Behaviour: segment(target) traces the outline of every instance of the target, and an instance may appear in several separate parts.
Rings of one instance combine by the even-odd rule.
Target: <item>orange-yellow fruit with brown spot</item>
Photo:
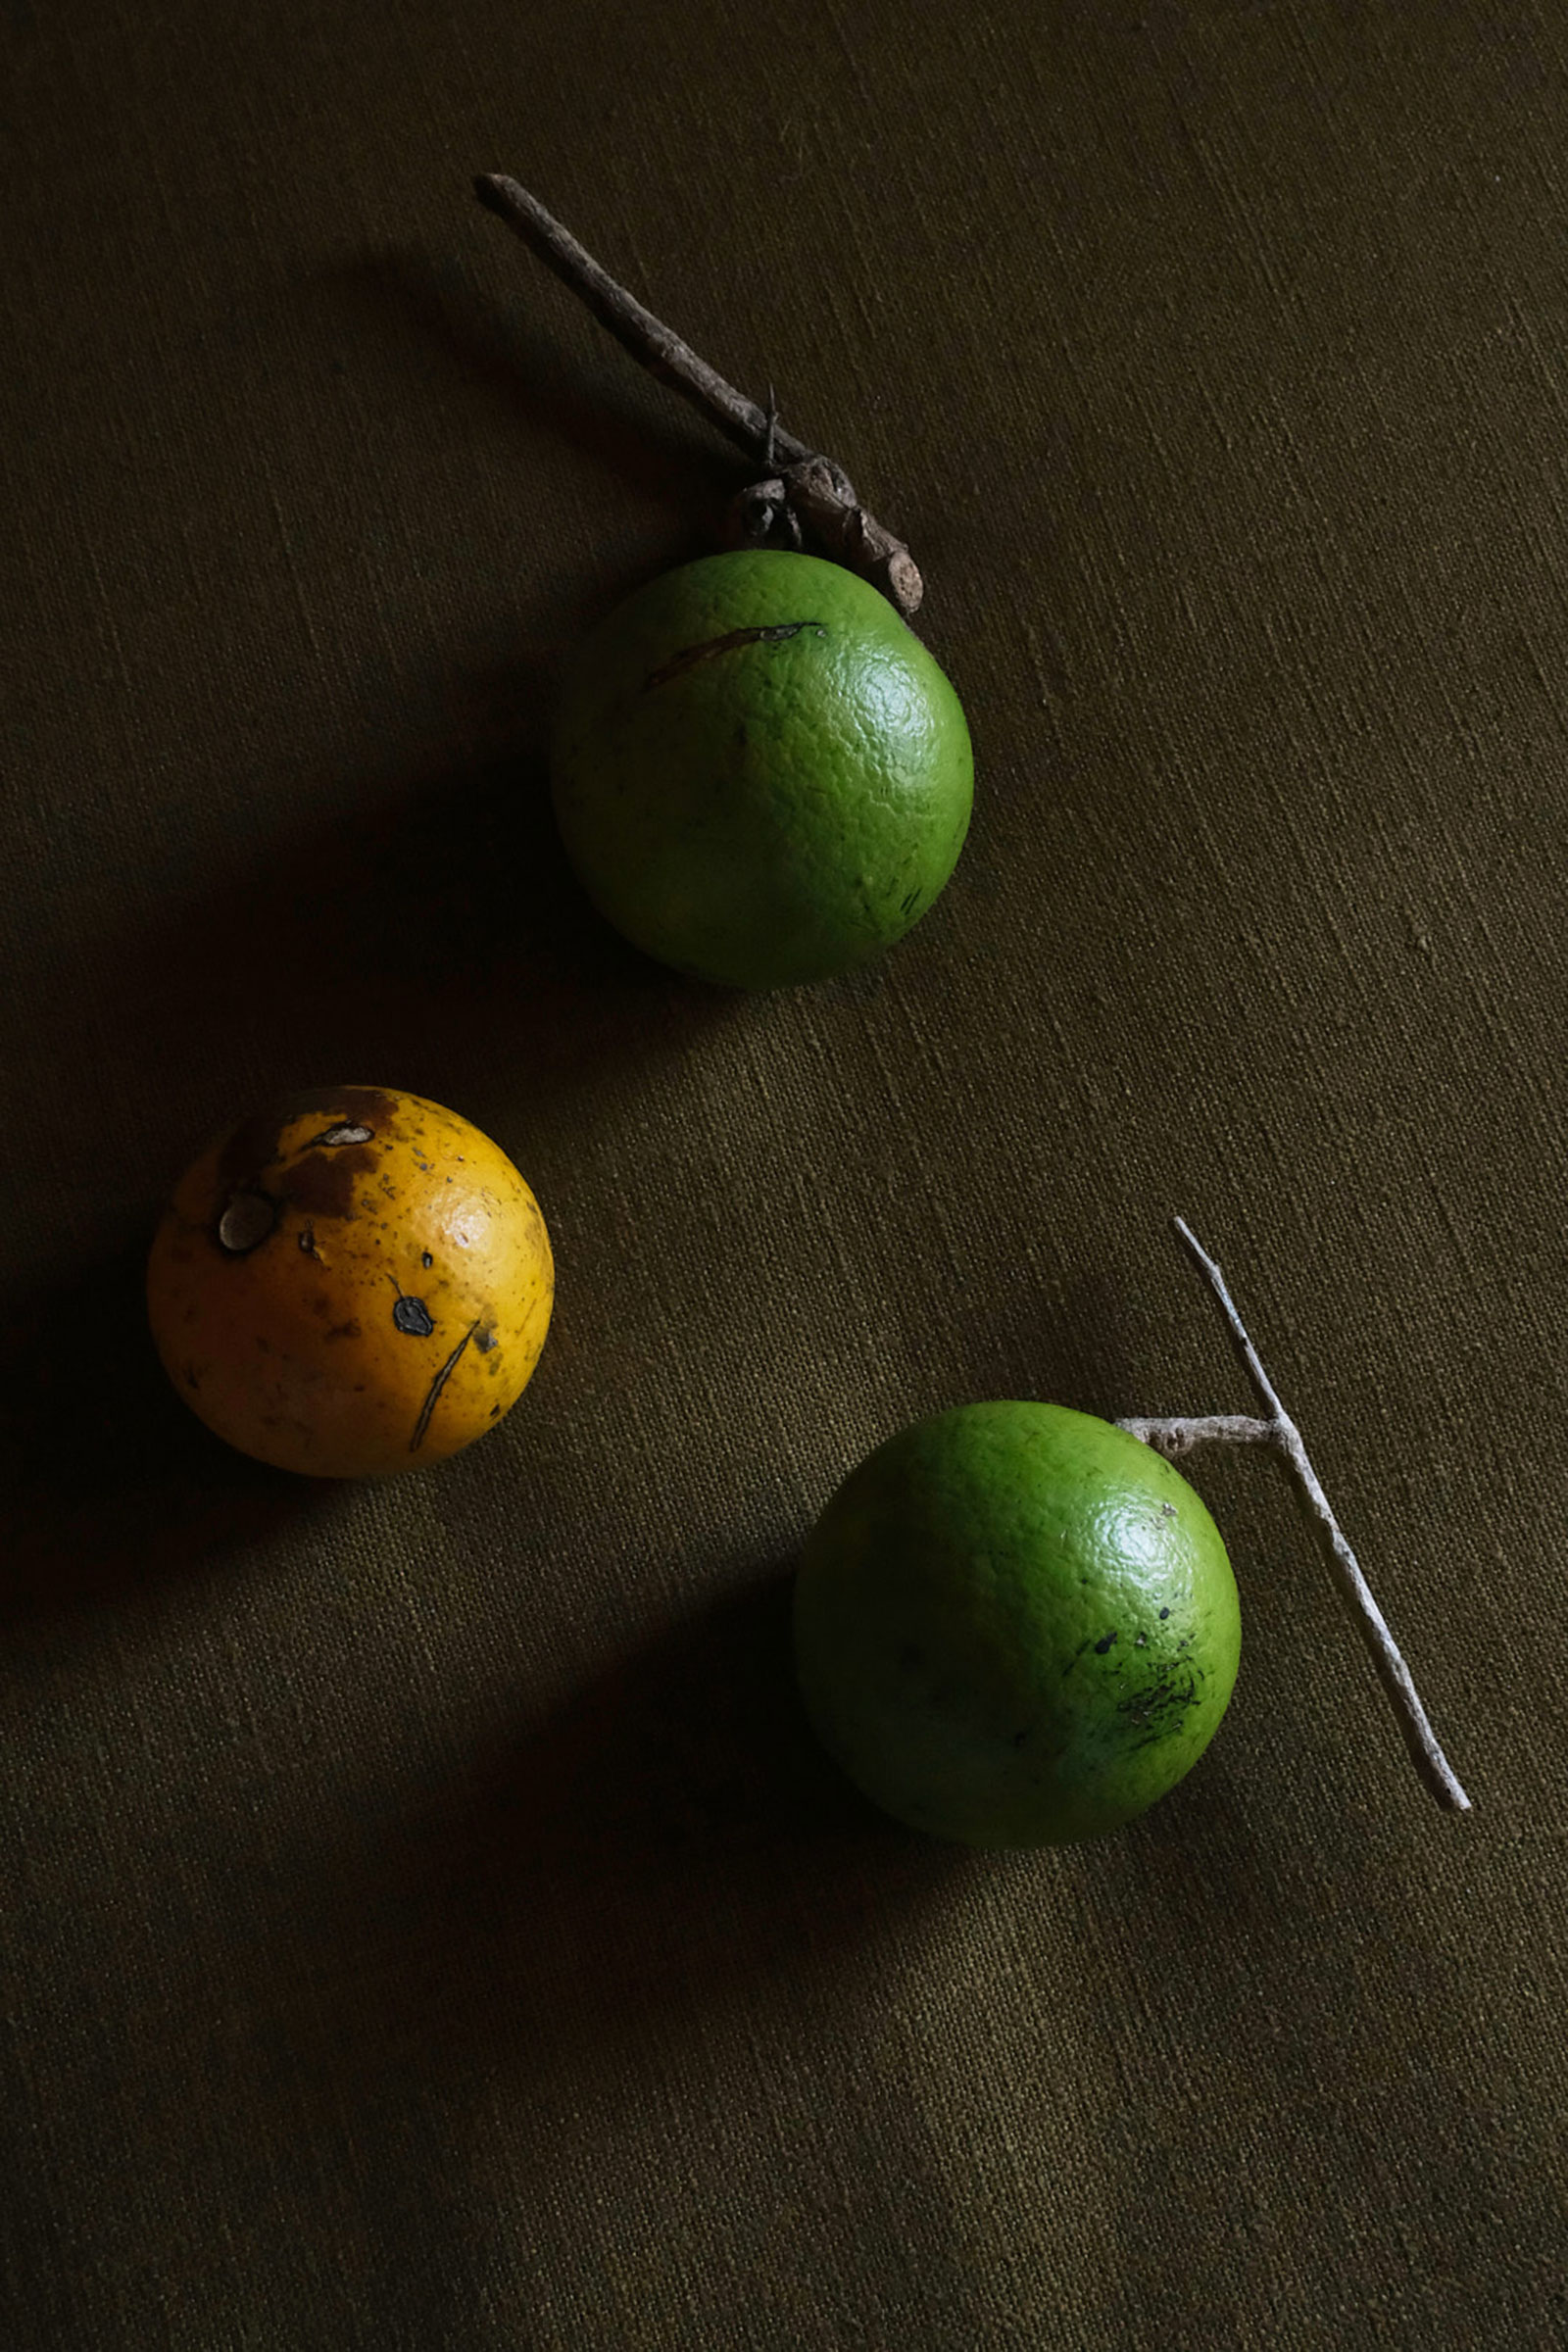
[[[299,1093],[246,1119],[212,1145],[179,1181],[153,1244],[147,1283],[151,1327],[164,1365],[185,1401],[220,1438],[259,1459],[303,1475],[347,1478],[392,1475],[454,1454],[495,1425],[525,1388],[543,1348],[554,1297],[553,1258],[544,1221],[530,1188],[497,1146],[461,1116],[413,1095],[361,1086]]]

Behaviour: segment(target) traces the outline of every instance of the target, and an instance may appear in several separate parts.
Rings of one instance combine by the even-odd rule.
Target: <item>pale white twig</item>
[[[1231,1415],[1161,1419],[1126,1419],[1117,1424],[1171,1458],[1200,1443],[1271,1444],[1285,1454],[1328,1539],[1337,1588],[1354,1619],[1395,1711],[1418,1773],[1433,1795],[1446,1808],[1460,1812],[1471,1810],[1470,1801],[1439,1744],[1404,1661],[1312,1467],[1297,1425],[1283,1406],[1234,1302],[1219,1266],[1201,1247],[1183,1218],[1173,1222],[1214,1293],[1252,1380],[1268,1409],[1266,1418]]]

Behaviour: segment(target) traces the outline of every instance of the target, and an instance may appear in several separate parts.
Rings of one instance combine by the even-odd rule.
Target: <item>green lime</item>
[[[956,1408],[907,1428],[877,1448],[840,1487],[808,1542],[795,1592],[795,1655],[806,1707],[823,1744],[869,1798],[911,1827],[981,1847],[1066,1842],[1111,1829],[1144,1812],[1188,1773],[1219,1727],[1240,1663],[1240,1613],[1235,1582],[1219,1533],[1198,1494],[1158,1453],[1111,1424],[1056,1405],[995,1401]]]
[[[612,613],[586,641],[571,668],[555,731],[551,770],[558,821],[568,856],[600,912],[645,952],[690,974],[735,987],[767,988],[820,979],[852,967],[906,933],[947,883],[964,841],[972,801],[972,754],[962,710],[943,671],[887,600],[858,575],[825,561],[783,551],[745,551],[702,560],[659,577]]]

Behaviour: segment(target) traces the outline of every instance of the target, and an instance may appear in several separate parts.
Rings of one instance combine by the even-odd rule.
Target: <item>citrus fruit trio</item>
[[[1087,1838],[1135,1817],[1174,1786],[1203,1752],[1228,1705],[1240,1656],[1237,1592],[1218,1533],[1198,1495],[1158,1453],[1111,1424],[1054,1405],[993,1402],[941,1413],[891,1438],[848,1478],[817,1522],[796,1578],[794,1640],[800,1690],[820,1741],[870,1799],[910,1827],[978,1846],[1035,1845]],[[943,889],[961,851],[973,798],[970,740],[954,689],[891,605],[855,573],[803,555],[750,551],[694,563],[658,579],[612,613],[583,648],[564,697],[552,754],[553,796],[566,852],[599,910],[645,952],[703,980],[757,990],[820,979],[853,967],[907,932]],[[212,1144],[178,1183],[153,1243],[146,1295],[157,1350],[183,1399],[219,1436],[267,1463],[318,1478],[383,1477],[454,1454],[498,1422],[528,1383],[550,1326],[552,1248],[533,1193],[499,1148],[458,1114],[408,1093],[356,1086],[298,1093],[242,1121]]]
[[[496,1424],[527,1385],[545,1341],[553,1299],[553,1257],[542,1215],[528,1185],[498,1147],[461,1116],[411,1094],[356,1086],[300,1093],[248,1117],[210,1146],[177,1185],[151,1247],[147,1303],[156,1347],[177,1391],[213,1431],[241,1450],[283,1469],[332,1479],[385,1476],[453,1454]]]
[[[801,1690],[817,1737],[867,1797],[910,1827],[978,1846],[1029,1846],[1092,1837],[1136,1817],[1176,1785],[1206,1748],[1229,1703],[1240,1657],[1240,1614],[1235,1582],[1218,1531],[1196,1491],[1152,1448],[1110,1423],[1050,1403],[995,1402],[963,1406],[912,1425],[884,1444],[854,1471],[828,1504],[806,1546],[795,1592],[795,1647]]]
[[[889,602],[869,583],[835,564],[785,551],[744,551],[701,560],[659,577],[614,611],[583,644],[565,685],[551,755],[558,827],[572,864],[599,910],[636,946],[689,975],[738,988],[764,989],[828,978],[860,963],[904,935],[929,907],[955,869],[973,804],[973,759],[963,711],[946,675]]]

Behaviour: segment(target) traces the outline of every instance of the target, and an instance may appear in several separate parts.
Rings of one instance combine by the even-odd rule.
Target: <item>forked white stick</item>
[[[1174,1219],[1175,1226],[1215,1294],[1250,1376],[1268,1409],[1266,1418],[1232,1415],[1161,1419],[1123,1419],[1118,1425],[1172,1459],[1202,1442],[1273,1445],[1285,1454],[1329,1541],[1336,1584],[1363,1638],[1375,1669],[1394,1707],[1416,1769],[1432,1794],[1447,1809],[1466,1813],[1472,1806],[1439,1744],[1404,1661],[1312,1467],[1297,1425],[1286,1411],[1262,1364],[1216,1262],[1205,1252],[1183,1218]]]

